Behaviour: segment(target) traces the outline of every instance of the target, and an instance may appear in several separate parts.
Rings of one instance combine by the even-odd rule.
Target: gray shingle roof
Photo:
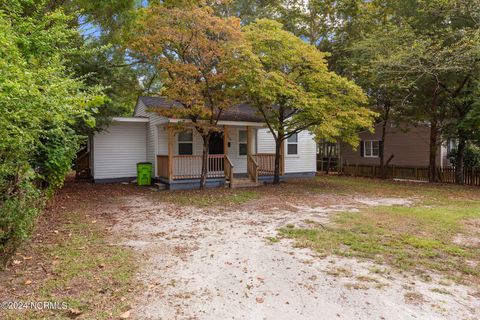
[[[227,121],[250,122],[264,122],[263,117],[257,114],[256,110],[251,107],[248,104],[243,103],[233,106],[222,112],[219,120]],[[141,96],[140,95],[139,99],[146,107],[151,109],[158,108],[171,108],[172,106],[183,107],[178,102],[172,101],[167,99],[163,97]]]

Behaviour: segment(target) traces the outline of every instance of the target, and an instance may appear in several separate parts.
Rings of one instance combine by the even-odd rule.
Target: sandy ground
[[[118,213],[118,221],[113,230],[122,240],[118,245],[129,246],[140,252],[144,259],[138,276],[145,285],[145,289],[136,299],[131,313],[133,318],[144,319],[480,319],[480,299],[474,296],[475,289],[453,284],[447,287],[449,294],[436,292],[440,278],[432,275],[433,281],[425,282],[412,275],[399,274],[385,267],[351,259],[331,256],[322,258],[310,250],[295,248],[290,240],[283,239],[274,244],[266,238],[277,235],[276,229],[290,223],[301,226],[307,220],[325,223],[334,212],[349,210],[354,212],[361,208],[379,205],[410,205],[412,201],[402,199],[348,198],[327,202],[322,206],[311,206],[317,201],[293,203],[290,209],[276,208],[275,204],[259,205],[251,203],[231,209],[213,208],[206,209],[155,202],[150,198],[136,195],[124,198]]]

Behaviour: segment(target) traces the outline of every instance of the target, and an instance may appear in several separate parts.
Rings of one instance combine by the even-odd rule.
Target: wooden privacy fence
[[[424,181],[429,181],[429,167],[425,166],[421,167],[411,166],[396,166],[392,165],[384,168],[385,172],[385,177],[388,179],[402,179]],[[370,165],[350,165],[343,165],[341,171],[343,175],[377,178],[382,178],[382,174],[380,166]],[[469,185],[480,186],[480,167],[473,168],[464,168],[464,184]],[[442,183],[455,183],[455,167],[437,167],[437,173],[438,181]]]

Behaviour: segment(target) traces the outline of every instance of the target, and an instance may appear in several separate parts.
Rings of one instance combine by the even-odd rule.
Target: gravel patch
[[[433,281],[426,282],[412,275],[400,274],[385,267],[353,259],[330,256],[321,258],[312,250],[295,248],[291,240],[282,239],[278,242],[267,240],[276,237],[278,228],[290,223],[297,226],[308,221],[326,222],[333,213],[343,211],[355,212],[367,206],[412,205],[414,200],[391,198],[356,198],[332,205],[309,206],[302,202],[290,204],[291,209],[269,207],[256,208],[254,203],[229,209],[213,208],[206,209],[155,202],[147,197],[129,196],[124,198],[114,230],[124,240],[119,244],[137,249],[144,257],[138,278],[146,285],[143,293],[136,301],[131,315],[139,319],[395,319],[480,319],[480,300],[472,288],[451,283],[438,290],[440,278],[432,274]]]

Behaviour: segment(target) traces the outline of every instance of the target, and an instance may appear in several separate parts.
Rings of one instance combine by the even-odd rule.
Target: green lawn
[[[317,187],[317,192],[330,192],[338,189],[340,193],[371,196],[410,197],[415,199],[415,204],[410,207],[396,206],[362,209],[360,213],[340,213],[335,215],[329,224],[320,226],[313,224],[308,228],[299,228],[289,225],[279,230],[280,235],[295,239],[298,246],[311,248],[325,255],[333,254],[367,259],[393,266],[401,270],[414,271],[428,279],[430,269],[458,282],[471,281],[480,285],[480,189],[450,185],[438,185],[403,183],[342,177],[317,177],[315,184],[325,186],[324,191]]]

